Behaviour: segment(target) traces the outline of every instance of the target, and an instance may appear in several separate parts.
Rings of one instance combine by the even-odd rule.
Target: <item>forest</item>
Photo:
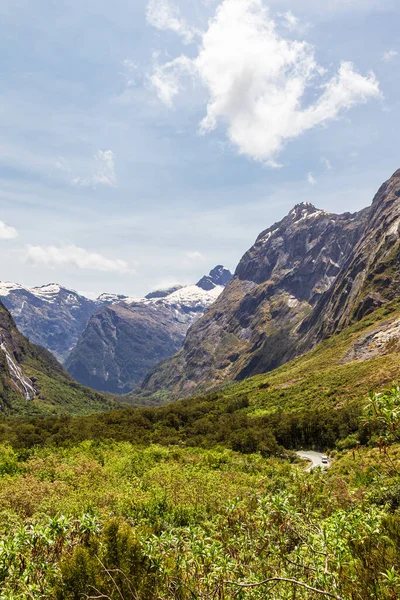
[[[328,598],[339,600],[397,600],[400,591],[400,391],[397,386],[364,398],[360,416],[350,410],[331,420],[320,418],[321,431],[317,436],[318,420],[306,427],[308,414],[296,426],[306,440],[329,448],[334,462],[329,470],[305,471],[305,465],[293,452],[282,450],[283,432],[293,430],[294,423],[272,421],[250,427],[244,416],[237,415],[237,425],[227,431],[225,415],[235,424],[234,414],[244,408],[247,402],[220,405],[209,418],[220,423],[212,436],[204,423],[207,401],[189,408],[184,402],[161,409],[126,410],[101,416],[2,422],[0,454],[0,564],[1,598],[5,600],[98,598],[148,600],[170,599],[281,600]],[[326,443],[325,435],[345,435],[334,444]],[[106,440],[102,427],[110,431]]]

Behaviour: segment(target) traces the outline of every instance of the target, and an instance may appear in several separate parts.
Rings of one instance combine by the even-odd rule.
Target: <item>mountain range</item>
[[[221,293],[232,277],[229,270],[220,265],[213,269],[195,285],[176,287],[168,290],[152,292],[144,298],[130,299],[102,308],[93,315],[66,363],[66,368],[77,381],[92,388],[119,394],[127,393],[140,384],[151,368],[159,362],[171,356],[180,349],[190,326],[203,315]]]
[[[400,294],[400,169],[379,190],[370,207],[356,213],[337,215],[316,208],[308,203],[298,204],[280,221],[262,232],[240,261],[233,276],[223,267],[217,267],[193,286],[177,286],[172,289],[156,291],[141,299],[104,296],[85,307],[88,324],[82,315],[80,335],[77,318],[79,295],[54,285],[29,290],[13,284],[1,284],[2,295],[25,330],[30,329],[29,339],[45,339],[49,346],[66,348],[65,336],[57,338],[55,324],[58,303],[62,306],[61,331],[74,333],[78,340],[66,363],[72,374],[82,382],[95,388],[120,393],[135,389],[125,400],[147,404],[163,403],[181,397],[190,397],[246,380],[254,375],[265,374],[290,361],[290,372],[295,372],[296,357],[304,356],[302,370],[305,377],[308,352],[316,346],[327,349],[326,340],[333,346],[337,335],[342,340],[341,353],[331,362],[350,374],[349,366],[399,352],[400,330],[397,302]],[[30,343],[20,334],[7,310],[1,304],[0,341],[1,407],[18,407],[22,402],[31,403],[35,410],[81,412],[101,410],[111,400],[74,382],[49,352]],[[283,386],[300,386],[294,377]],[[256,378],[255,394],[265,385]],[[389,370],[384,377],[374,377],[375,384],[387,379]],[[62,338],[64,346],[54,342]],[[330,382],[335,373],[329,372]]]
[[[64,363],[75,345],[93,313],[105,306],[123,300],[125,296],[106,294],[101,295],[96,300],[92,300],[74,291],[53,283],[39,287],[29,288],[16,283],[0,282],[0,298],[4,305],[11,313],[20,331],[25,335],[35,344],[43,346],[53,353],[60,362]]]

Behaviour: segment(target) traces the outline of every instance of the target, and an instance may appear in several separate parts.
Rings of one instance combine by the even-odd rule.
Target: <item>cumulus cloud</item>
[[[26,260],[32,264],[50,267],[73,266],[80,269],[107,272],[113,272],[121,274],[134,273],[134,270],[130,268],[126,261],[118,259],[109,259],[98,253],[89,251],[75,245],[70,245],[59,247],[53,245],[47,246],[38,246],[28,245],[26,248]]]
[[[13,239],[17,237],[18,237],[18,233],[16,229],[13,227],[7,225],[2,221],[0,221],[0,239],[4,239],[6,240]]]
[[[289,40],[280,34],[270,13],[261,0],[222,0],[217,7],[214,17],[209,21],[207,30],[202,33],[197,56],[190,58],[183,55],[164,64],[156,63],[151,79],[159,98],[170,107],[182,87],[181,78],[189,73],[196,78],[208,93],[206,115],[199,126],[202,134],[215,130],[220,123],[226,128],[228,138],[238,149],[240,153],[273,166],[279,166],[276,159],[286,142],[299,136],[313,127],[324,124],[339,117],[342,112],[356,105],[380,96],[379,84],[373,73],[363,76],[358,73],[351,62],[342,62],[337,73],[329,78],[325,72],[316,62],[313,46],[304,41]],[[312,104],[305,105],[305,95],[311,86],[320,88],[319,97]]]
[[[102,185],[110,187],[116,187],[117,183],[115,168],[115,154],[110,150],[98,150],[95,156],[95,165],[93,170],[93,174],[87,177],[76,177],[72,179],[72,184],[84,187],[95,187],[98,185]]]
[[[398,52],[395,50],[392,49],[387,51],[383,53],[382,59],[383,61],[388,62],[398,56]]]
[[[181,36],[184,42],[188,44],[192,42],[194,38],[195,32],[182,17],[178,7],[174,5],[168,0],[149,0],[147,6],[146,15],[148,23],[160,30],[170,30]]]

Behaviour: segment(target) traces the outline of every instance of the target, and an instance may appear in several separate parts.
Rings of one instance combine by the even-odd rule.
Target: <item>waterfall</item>
[[[5,353],[11,377],[21,391],[23,391],[26,400],[30,400],[34,399],[36,395],[36,391],[33,386],[29,378],[25,376],[20,366],[16,362],[8,350],[3,340],[1,340],[0,347]]]

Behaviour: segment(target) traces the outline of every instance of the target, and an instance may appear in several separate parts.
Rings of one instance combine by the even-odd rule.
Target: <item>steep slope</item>
[[[35,288],[24,287],[19,284],[0,282],[0,298],[5,306],[11,313],[20,331],[34,343],[43,346],[52,352],[60,362],[64,362],[71,350],[75,345],[89,320],[96,310],[111,303],[123,300],[123,296],[102,295],[95,302],[73,291],[56,284],[50,284]]]
[[[41,414],[59,414],[63,413],[78,414],[86,414],[107,409],[112,406],[111,401],[100,394],[84,388],[75,382],[55,359],[52,354],[43,348],[32,344],[19,332],[11,315],[0,301],[0,411],[10,413]]]
[[[364,233],[332,287],[319,302],[312,313],[302,324],[299,331],[304,338],[302,346],[306,350],[322,339],[340,331],[349,324],[358,320],[378,307],[398,297],[400,292],[400,171],[398,169],[390,179],[381,186],[373,201]]]
[[[154,292],[142,299],[130,300],[110,306],[96,313],[91,319],[66,364],[67,369],[76,380],[95,389],[121,394],[128,392],[141,382],[150,369],[157,363],[171,356],[180,349],[188,329],[193,322],[200,317],[215,300],[223,289],[223,284],[232,277],[228,270],[219,265],[196,285],[175,288],[165,291]]]
[[[353,214],[335,215],[317,209],[307,202],[294,207],[284,219],[260,234],[253,246],[240,261],[233,279],[207,314],[190,328],[181,351],[171,359],[156,367],[146,378],[140,391],[144,396],[159,393],[162,400],[170,397],[187,396],[231,380],[240,379],[275,368],[295,355],[298,339],[296,327],[333,283],[359,240],[364,229],[369,209]]]

